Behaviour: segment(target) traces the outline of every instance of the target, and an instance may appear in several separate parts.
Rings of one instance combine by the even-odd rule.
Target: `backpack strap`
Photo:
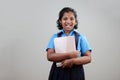
[[[58,34],[57,32],[57,37],[61,37],[63,32],[59,32]]]
[[[77,50],[79,38],[80,34],[78,32],[74,31],[75,35],[75,40],[76,48]]]
[[[76,50],[78,45],[78,41],[80,34],[78,32],[74,31],[75,36],[75,40],[76,48]],[[61,37],[63,33],[64,32],[59,32],[58,34],[57,32],[57,37]]]

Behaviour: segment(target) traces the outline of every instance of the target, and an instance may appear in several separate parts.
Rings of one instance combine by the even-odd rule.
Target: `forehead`
[[[74,13],[72,12],[65,12],[63,16],[64,17],[75,17]]]

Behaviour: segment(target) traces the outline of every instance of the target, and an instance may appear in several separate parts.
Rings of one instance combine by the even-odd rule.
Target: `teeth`
[[[68,27],[70,27],[70,25],[65,26]]]
[[[68,27],[72,26],[68,23],[66,23],[66,27],[70,28]]]

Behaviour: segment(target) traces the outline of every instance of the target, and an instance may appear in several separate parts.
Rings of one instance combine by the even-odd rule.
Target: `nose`
[[[67,19],[66,22],[69,23],[72,21],[69,19]]]

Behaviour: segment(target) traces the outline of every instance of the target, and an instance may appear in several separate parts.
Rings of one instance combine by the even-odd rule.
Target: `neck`
[[[65,34],[68,36],[71,31],[65,31]]]
[[[63,30],[67,37],[69,35],[71,31],[74,31],[72,30],[64,30],[63,28]]]

